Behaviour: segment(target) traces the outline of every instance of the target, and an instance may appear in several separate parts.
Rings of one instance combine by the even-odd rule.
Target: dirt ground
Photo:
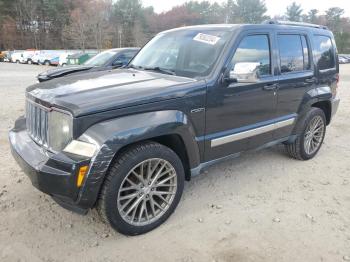
[[[36,190],[12,158],[7,137],[7,133],[18,116],[24,113],[24,89],[36,81],[35,76],[46,68],[39,66],[35,66],[0,63],[0,261],[142,261],[217,262],[228,261],[232,262],[253,261],[332,261],[350,261],[350,77],[350,65],[341,65],[341,79],[339,93],[342,99],[339,110],[331,126],[328,127],[325,142],[319,154],[312,160],[303,162],[291,159],[284,153],[282,145],[258,152],[246,153],[240,158],[215,166],[186,184],[183,197],[176,211],[164,225],[149,233],[136,237],[127,237],[115,232],[102,223],[94,210],[86,216],[75,214],[60,207],[49,197]]]

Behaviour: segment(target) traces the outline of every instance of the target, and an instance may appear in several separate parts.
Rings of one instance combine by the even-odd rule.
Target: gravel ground
[[[95,211],[91,211],[87,216],[81,216],[61,208],[47,196],[33,188],[29,180],[20,169],[11,156],[7,137],[7,133],[18,116],[24,113],[24,93],[25,87],[35,82],[35,77],[45,67],[0,63],[0,243],[0,261],[179,261],[183,262],[202,261],[228,261],[232,262],[249,261],[350,261],[350,88],[350,65],[341,65],[341,79],[339,93],[342,99],[339,110],[332,124],[328,129],[324,145],[316,157],[306,163],[288,158],[280,146],[257,152],[246,153],[240,158],[217,165],[185,185],[184,195],[176,211],[165,224],[152,232],[138,237],[127,237],[117,233],[101,222]]]

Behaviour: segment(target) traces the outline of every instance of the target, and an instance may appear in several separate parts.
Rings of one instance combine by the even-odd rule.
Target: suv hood
[[[69,66],[52,69],[39,74],[38,77],[39,80],[49,80],[49,79],[58,77],[73,73],[83,71],[88,70],[92,68],[92,66],[74,65],[76,66]]]
[[[141,71],[130,69],[119,69],[106,72],[94,72],[82,75],[74,75],[62,78],[55,79],[28,87],[26,95],[28,98],[46,106],[53,106],[70,111],[75,117],[105,111],[143,104],[155,102],[167,99],[182,97],[191,91],[193,86],[198,80],[146,71]]]

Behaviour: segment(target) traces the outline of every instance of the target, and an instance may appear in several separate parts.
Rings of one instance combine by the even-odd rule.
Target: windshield
[[[92,66],[102,66],[106,64],[112,57],[116,55],[116,52],[108,51],[104,51],[88,60],[84,63],[83,64],[83,65]]]
[[[138,53],[129,66],[132,67],[147,70],[154,70],[163,73],[168,73],[181,76],[194,78],[209,75],[222,51],[231,34],[229,31],[208,30],[200,31],[179,31],[160,34],[155,37]]]

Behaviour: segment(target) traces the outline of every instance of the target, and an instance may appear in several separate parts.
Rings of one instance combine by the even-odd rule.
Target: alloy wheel
[[[321,116],[317,115],[311,120],[306,130],[304,138],[304,146],[305,152],[309,155],[313,154],[314,153],[320,148],[324,135],[324,133],[325,127],[323,118]]]
[[[118,196],[118,210],[124,221],[132,225],[142,226],[150,224],[159,219],[168,209],[171,205],[175,197],[177,189],[177,175],[173,166],[166,160],[158,158],[151,158],[153,159],[148,159],[134,166],[124,179],[119,189]]]

